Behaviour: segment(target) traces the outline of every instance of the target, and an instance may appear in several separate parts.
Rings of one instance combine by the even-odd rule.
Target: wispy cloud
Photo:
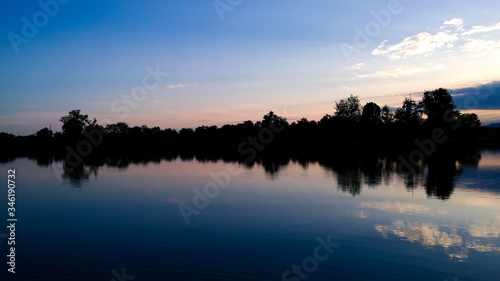
[[[473,56],[481,56],[487,53],[492,57],[496,58],[500,56],[500,39],[499,41],[489,40],[485,40],[469,39],[462,47],[461,49],[466,52],[470,53]]]
[[[194,87],[199,85],[195,83],[191,83],[189,84],[166,84],[165,87],[169,89],[183,88],[188,87]]]
[[[427,70],[426,68],[404,67],[393,67],[386,69],[367,74],[361,74],[357,75],[357,77],[362,78],[397,78],[403,76],[414,74],[426,71]]]
[[[359,63],[355,65],[349,68],[349,69],[354,70],[358,70],[363,68],[367,66],[363,63]]]
[[[497,23],[489,26],[476,26],[472,27],[469,31],[463,32],[462,35],[470,35],[478,33],[485,33],[497,30],[500,30],[500,22]]]

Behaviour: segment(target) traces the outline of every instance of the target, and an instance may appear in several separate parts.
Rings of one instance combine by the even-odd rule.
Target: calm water
[[[414,173],[397,172],[392,162],[378,158],[363,161],[347,158],[331,162],[287,159],[262,160],[252,165],[220,161],[200,161],[187,156],[144,160],[105,159],[98,165],[88,166],[74,175],[61,173],[61,162],[48,163],[22,158],[1,165],[5,179],[9,168],[15,168],[17,172],[16,212],[18,220],[16,230],[16,274],[6,274],[7,239],[0,235],[5,280],[334,280],[499,280],[500,269],[500,152],[483,151],[423,166]]]

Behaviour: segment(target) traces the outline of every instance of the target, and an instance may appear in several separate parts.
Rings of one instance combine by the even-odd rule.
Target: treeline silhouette
[[[343,148],[356,148],[362,145],[383,145],[393,148],[395,144],[411,144],[416,138],[429,138],[436,128],[441,129],[449,141],[467,141],[488,140],[497,144],[500,139],[500,129],[481,127],[481,123],[475,113],[462,113],[457,110],[452,97],[446,89],[439,89],[424,92],[422,99],[418,102],[406,97],[401,106],[394,111],[386,105],[382,107],[371,101],[362,106],[358,97],[353,95],[335,102],[335,111],[333,115],[326,114],[320,121],[310,121],[305,118],[290,123],[283,117],[277,115],[272,111],[265,115],[261,121],[254,122],[249,120],[238,124],[229,124],[221,126],[201,126],[194,129],[186,128],[179,130],[167,128],[140,126],[131,127],[124,122],[101,126],[96,119],[90,120],[88,115],[81,114],[80,110],[73,110],[61,118],[62,132],[54,132],[48,128],[44,128],[30,136],[17,136],[0,132],[0,143],[4,154],[9,155],[15,154],[44,153],[61,150],[68,146],[75,147],[79,142],[92,140],[94,145],[93,150],[110,149],[114,147],[154,147],[158,149],[177,149],[188,146],[211,148],[218,146],[235,148],[243,142],[247,142],[246,146],[251,145],[251,140],[259,137],[262,141],[258,144],[266,148],[286,145],[303,146],[315,146]]]

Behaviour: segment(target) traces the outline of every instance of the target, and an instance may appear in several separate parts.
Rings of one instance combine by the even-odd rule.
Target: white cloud
[[[468,30],[464,29],[464,23],[462,19],[458,18],[454,18],[444,22],[440,28],[433,34],[426,32],[422,32],[404,39],[399,43],[392,45],[388,44],[388,40],[381,42],[379,46],[370,53],[376,56],[383,56],[392,60],[405,59],[412,57],[424,56],[428,56],[439,51],[447,52],[452,54],[454,49],[456,51],[466,51],[469,55],[474,52],[478,57],[487,53],[499,54],[500,41],[489,40],[479,40],[470,38],[470,35],[478,33],[488,33],[496,30],[500,30],[500,22],[489,26],[475,26]]]
[[[444,22],[441,28],[441,29],[445,29],[448,27],[453,27],[458,31],[464,31],[463,24],[463,20],[459,18],[454,18],[450,20]],[[450,31],[452,30],[447,30]]]
[[[352,70],[357,70],[365,67],[366,65],[363,63],[359,63],[349,68]]]
[[[456,35],[445,32],[440,32],[434,35],[426,32],[421,33],[408,37],[398,44],[386,46],[387,41],[382,42],[377,48],[372,51],[372,55],[386,56],[392,60],[403,59],[410,57],[430,54],[441,48],[449,48],[453,47],[455,42],[459,40],[459,39]]]
[[[470,39],[462,46],[462,50],[466,52],[471,53],[475,56],[483,56],[489,54],[493,57],[499,57],[500,55],[500,40],[496,41],[492,40],[482,40]]]
[[[426,71],[428,70],[425,68],[403,67],[393,67],[387,69],[378,71],[368,74],[363,74],[357,75],[357,77],[362,78],[397,78],[403,76],[410,75]]]
[[[489,26],[474,26],[468,31],[462,33],[462,35],[471,35],[477,33],[485,33],[497,30],[500,30],[500,22],[497,23]]]

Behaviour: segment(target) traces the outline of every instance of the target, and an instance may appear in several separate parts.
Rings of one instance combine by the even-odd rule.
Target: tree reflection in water
[[[186,148],[178,151],[159,151],[151,149],[135,150],[119,150],[103,153],[97,153],[88,158],[79,166],[73,169],[62,169],[62,178],[69,181],[72,186],[79,187],[92,176],[97,177],[98,170],[104,166],[116,168],[123,171],[127,170],[130,165],[157,163],[164,161],[174,161],[178,159],[186,161],[238,163],[249,169],[258,166],[262,167],[271,180],[279,178],[281,170],[286,167],[292,162],[297,163],[306,168],[311,164],[317,163],[336,177],[338,189],[354,196],[362,194],[362,187],[376,188],[384,184],[388,184],[394,176],[400,178],[409,192],[423,186],[429,198],[437,198],[443,200],[449,199],[454,190],[457,178],[461,176],[465,167],[477,168],[481,157],[481,152],[477,149],[451,149],[439,152],[419,162],[419,165],[410,171],[401,166],[396,154],[388,152],[340,151],[301,150],[286,149],[258,154],[253,161],[247,162],[245,158],[229,149],[213,150],[198,150]],[[64,163],[64,156],[40,155],[33,157],[41,167],[51,165],[55,162]]]

